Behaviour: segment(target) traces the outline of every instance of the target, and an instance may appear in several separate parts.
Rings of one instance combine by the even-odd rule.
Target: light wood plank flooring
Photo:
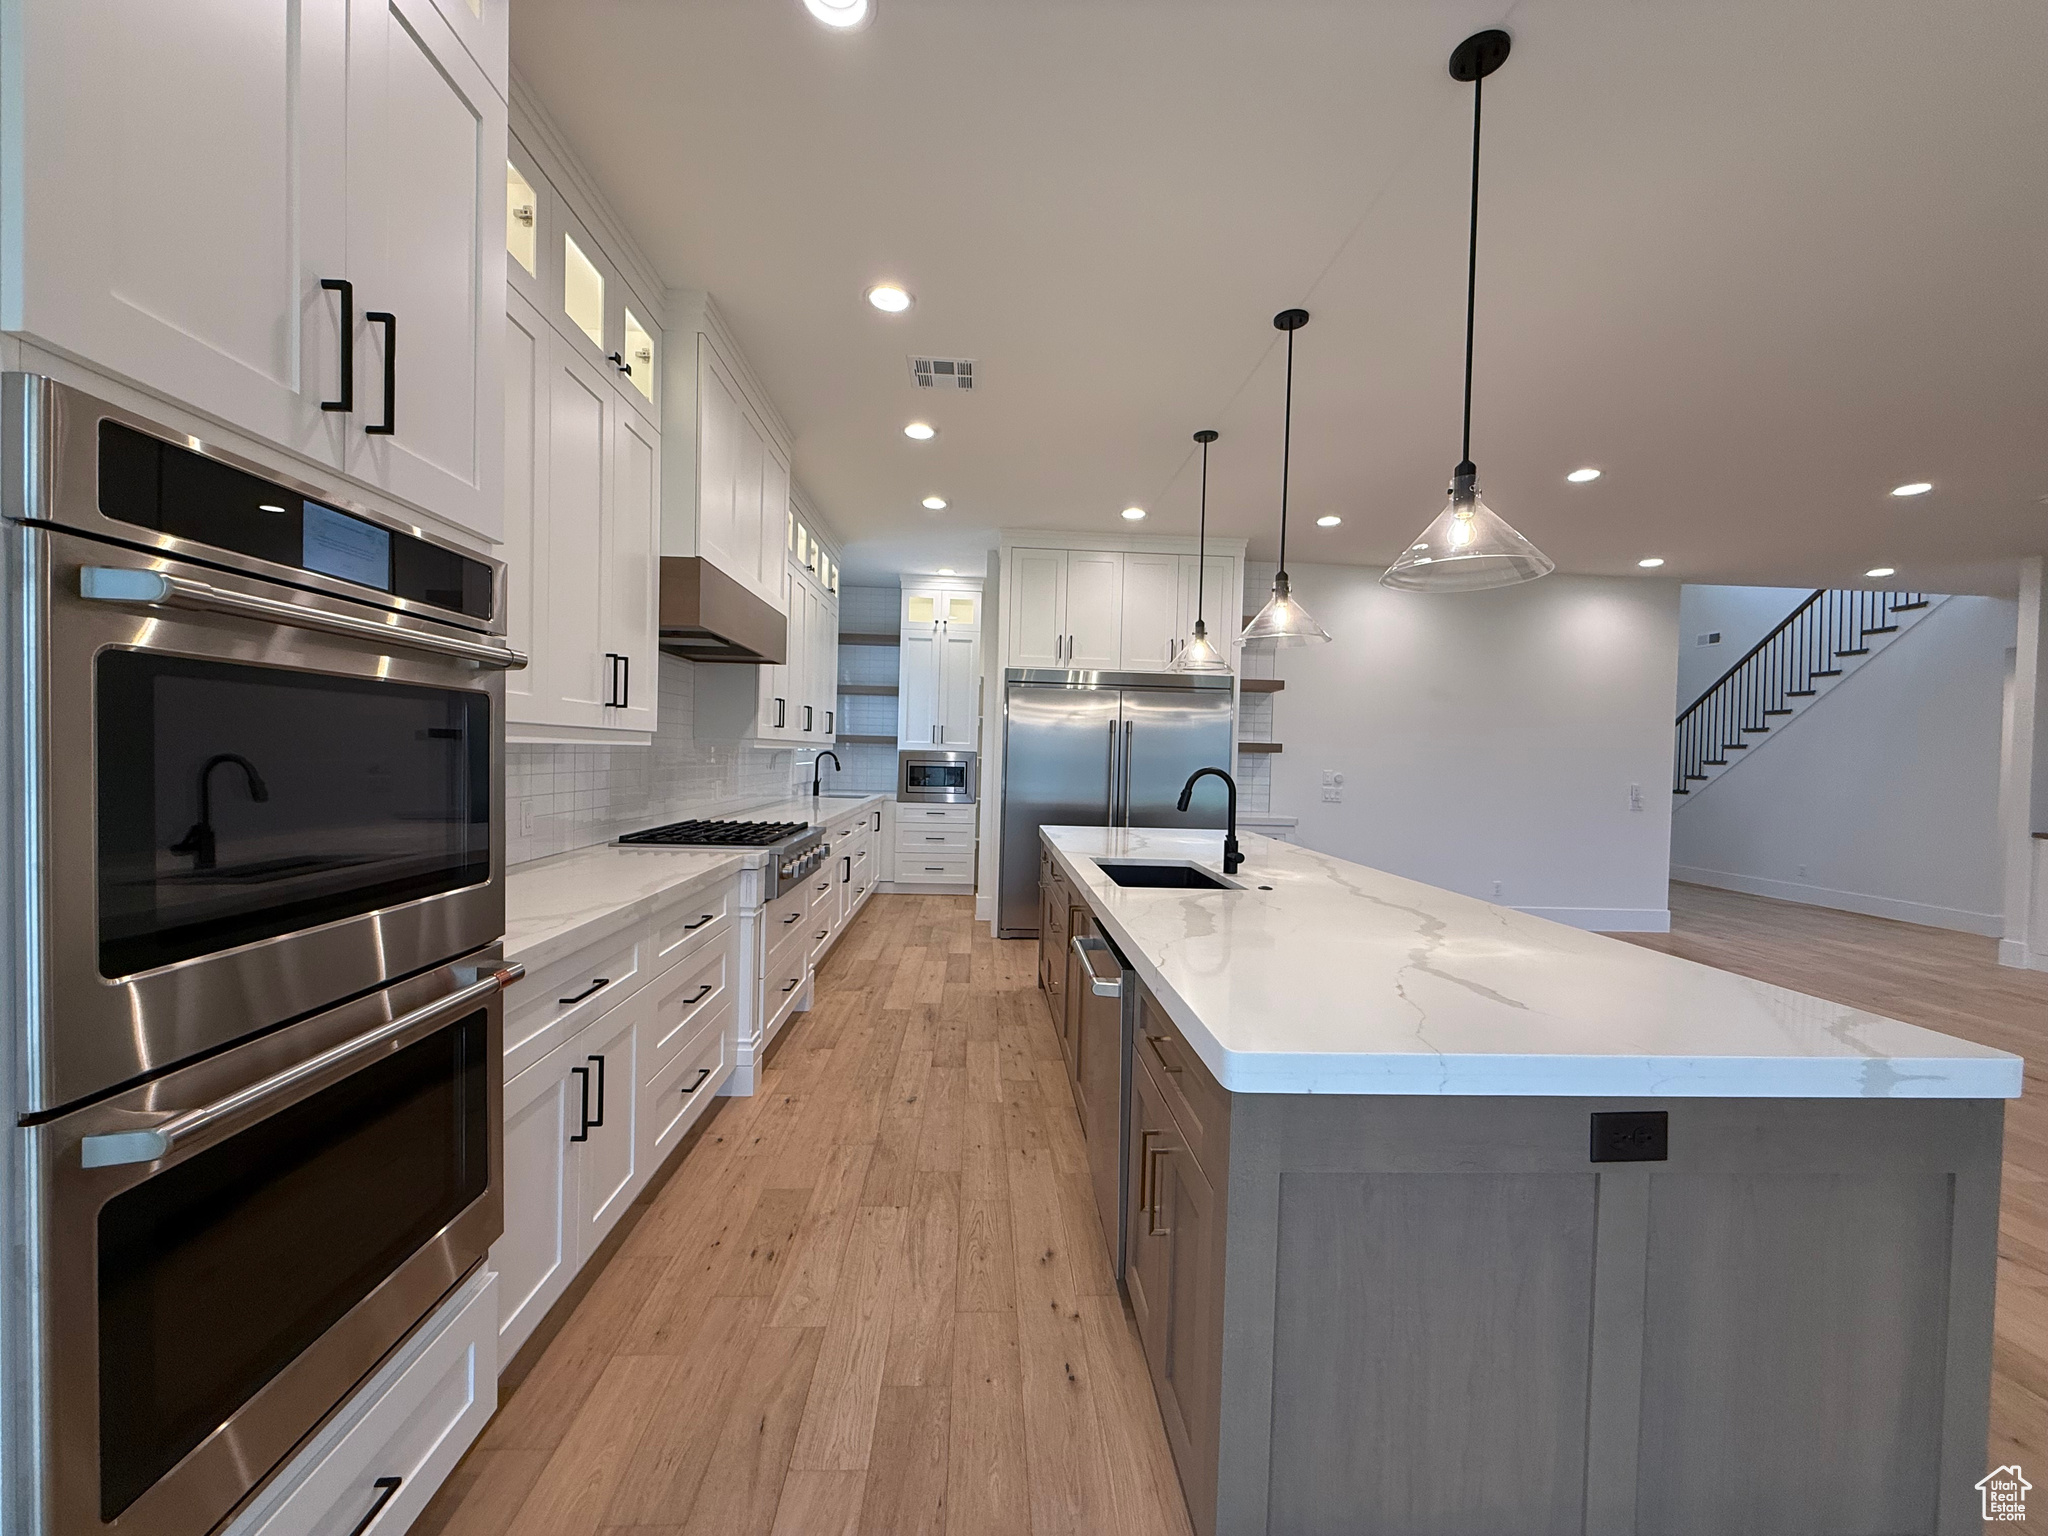
[[[2027,1061],[2024,1097],[2008,1105],[2005,1134],[1990,1456],[1992,1467],[2017,1460],[2024,1468],[2048,1470],[2048,974],[2000,967],[1992,939],[1685,884],[1671,887],[1673,930],[1669,935],[1622,935],[1633,942],[2022,1055]]]
[[[872,901],[822,967],[814,1010],[791,1021],[772,1052],[756,1097],[725,1100],[697,1140],[621,1224],[624,1234],[554,1333],[523,1350],[497,1416],[413,1530],[421,1536],[1005,1536],[1189,1536],[1189,1524],[1137,1340],[1116,1292],[1088,1185],[1080,1128],[1035,974],[1036,944],[991,941],[966,898],[883,896]]]
[[[872,1536],[876,1533],[1187,1533],[1187,1520],[1138,1346],[1108,1274],[1057,1044],[1034,984],[1035,945],[990,941],[965,898],[890,897],[874,900],[822,969],[816,1009],[789,1024],[754,1099],[725,1101],[698,1140],[622,1224],[622,1235],[554,1332],[523,1351],[498,1416],[414,1529],[423,1536]],[[2048,1466],[2048,975],[1998,968],[1992,940],[1684,885],[1673,887],[1674,932],[1632,941],[2025,1054],[2029,1092],[2008,1114],[1991,1461]]]

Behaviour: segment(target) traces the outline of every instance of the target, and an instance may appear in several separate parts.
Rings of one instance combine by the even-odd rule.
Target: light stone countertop
[[[763,850],[717,851],[601,844],[513,866],[507,875],[505,954],[534,971],[766,860]],[[880,804],[891,797],[877,794],[857,797],[804,796],[716,814],[714,819],[810,822],[819,826]]]
[[[1099,921],[1223,1087],[1239,1092],[1600,1097],[2017,1098],[2024,1065],[2019,1057],[1255,835],[1243,835],[1242,890],[1126,889],[1111,883],[1094,857],[1197,863],[1221,878],[1221,832],[1047,827],[1044,839]]]

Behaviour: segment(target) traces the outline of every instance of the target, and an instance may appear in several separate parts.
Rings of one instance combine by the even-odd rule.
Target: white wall
[[[2017,608],[2002,598],[1955,597],[1942,604],[1781,729],[1754,741],[1742,761],[1686,798],[1673,818],[1673,878],[1989,935],[2002,932],[2002,855],[1998,817],[2004,692]]]
[[[1271,810],[1300,818],[1297,839],[1307,847],[1596,930],[1660,931],[1667,927],[1673,699],[1676,677],[1678,589],[1666,580],[1555,577],[1495,592],[1453,595],[1399,594],[1378,585],[1378,570],[1302,564],[1291,569],[1294,593],[1334,637],[1334,643],[1278,652],[1277,673],[1287,684],[1274,703],[1274,735],[1285,748],[1272,762]],[[1322,771],[1343,773],[1342,804],[1323,801]],[[1630,785],[1640,785],[1642,810],[1631,810]]]
[[[1808,597],[1812,588],[1798,588],[1684,585],[1680,589],[1677,709],[1689,706]],[[1700,635],[1719,631],[1723,640],[1714,646],[1698,645]]]

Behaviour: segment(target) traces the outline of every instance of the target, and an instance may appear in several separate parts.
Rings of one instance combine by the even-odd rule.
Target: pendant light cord
[[[1204,616],[1203,606],[1206,557],[1206,491],[1209,444],[1205,441],[1202,445],[1200,516],[1198,539],[1198,603],[1197,624],[1198,628],[1202,625]]]
[[[1474,79],[1474,117],[1468,258],[1467,332],[1465,354],[1463,429],[1459,475],[1467,477],[1476,473],[1470,457],[1470,440],[1476,297],[1477,223],[1479,209],[1480,137],[1483,81],[1483,77]]]
[[[1295,329],[1291,328],[1287,332],[1287,350],[1283,442],[1283,463],[1281,521],[1277,575],[1286,577],[1286,551],[1291,432],[1292,359]]]

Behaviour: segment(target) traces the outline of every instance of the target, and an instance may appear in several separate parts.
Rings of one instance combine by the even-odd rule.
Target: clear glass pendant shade
[[[1461,475],[1443,511],[1382,575],[1381,584],[1394,589],[1433,592],[1470,591],[1502,587],[1540,578],[1554,570],[1554,563],[1486,505],[1477,486]]]
[[[1286,647],[1328,642],[1333,638],[1291,597],[1288,574],[1281,572],[1276,577],[1273,595],[1245,628],[1240,637],[1242,644]]]
[[[1205,623],[1198,619],[1195,624],[1191,638],[1183,643],[1167,669],[1176,672],[1229,672],[1230,663],[1221,651],[1207,635]]]

